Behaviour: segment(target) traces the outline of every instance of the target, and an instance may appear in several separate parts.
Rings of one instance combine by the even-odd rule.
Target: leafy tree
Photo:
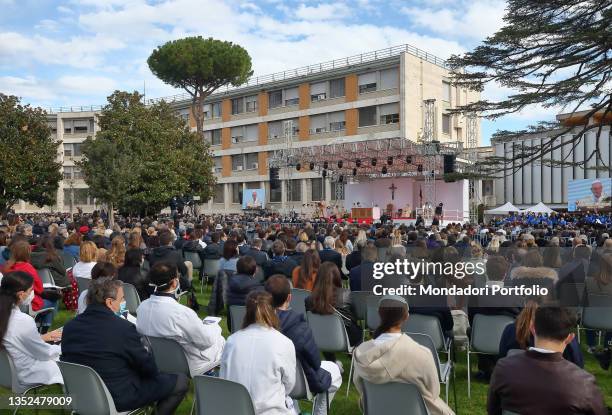
[[[611,46],[612,30],[612,2],[608,0],[508,0],[503,27],[472,51],[460,56],[452,56],[448,62],[454,71],[453,82],[460,86],[482,91],[486,85],[495,83],[516,91],[506,98],[498,101],[481,100],[460,107],[453,112],[482,114],[490,120],[522,110],[529,105],[538,104],[546,108],[561,106],[572,114],[587,106],[588,110],[579,126],[567,126],[560,123],[545,123],[512,134],[506,131],[497,133],[506,137],[547,130],[547,139],[541,147],[515,146],[514,160],[498,157],[490,157],[483,165],[491,171],[498,171],[511,163],[510,175],[522,167],[538,159],[545,164],[554,162],[548,159],[554,150],[564,147],[574,148],[585,136],[588,131],[596,130],[597,144],[583,163],[560,162],[562,164],[583,165],[594,157],[599,160],[603,168],[609,169],[600,154],[599,139],[602,133],[609,135],[604,128],[612,123],[612,50]],[[588,124],[588,120],[596,113],[601,122]],[[563,143],[561,136],[574,135]]]
[[[197,134],[192,133],[171,107],[163,101],[149,106],[143,105],[141,94],[117,91],[108,98],[108,103],[99,116],[100,129],[95,138],[87,138],[82,149],[84,159],[79,163],[92,196],[109,205],[109,213],[116,207],[123,213],[144,215],[157,212],[167,206],[169,200],[176,195],[198,195],[203,200],[210,199],[215,181],[212,171],[213,163],[208,146]]]
[[[39,108],[33,108],[28,105],[21,105],[18,97],[0,94],[0,216],[4,218],[7,213],[20,199],[40,207],[55,204],[58,185],[62,177],[60,170],[61,164],[56,161],[59,143],[52,138],[50,129],[47,123],[46,112]]]
[[[217,89],[226,85],[238,86],[244,84],[252,74],[250,56],[244,48],[231,42],[217,40],[212,38],[205,39],[200,36],[170,41],[154,50],[147,61],[152,72],[165,83],[184,90],[191,96],[191,108],[196,124],[198,134],[203,135],[203,126],[204,120],[203,107],[205,99]]]

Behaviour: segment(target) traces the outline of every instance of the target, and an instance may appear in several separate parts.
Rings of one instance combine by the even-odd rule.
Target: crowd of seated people
[[[100,218],[84,216],[76,221],[66,216],[19,217],[21,223],[0,225],[0,254],[3,260],[0,294],[0,340],[14,362],[21,385],[62,383],[56,359],[92,366],[101,376],[120,411],[156,404],[159,413],[173,413],[186,395],[188,378],[159,372],[149,348],[142,345],[142,337],[161,337],[176,340],[184,349],[192,376],[207,374],[243,383],[249,392],[258,414],[295,413],[299,405],[289,397],[296,378],[296,361],[301,363],[309,388],[317,397],[313,413],[325,413],[342,383],[343,365],[334,353],[319,353],[305,316],[291,309],[291,287],[309,291],[304,306],[309,313],[339,316],[345,328],[350,345],[355,347],[355,384],[362,395],[364,380],[375,383],[402,382],[416,384],[430,413],[454,413],[439,395],[440,387],[431,353],[402,333],[402,327],[414,315],[436,316],[446,339],[470,337],[471,333],[455,323],[462,314],[470,325],[476,315],[504,315],[516,320],[502,331],[499,356],[478,356],[479,379],[491,382],[488,413],[501,413],[502,408],[522,413],[533,404],[524,394],[522,383],[513,381],[513,371],[532,366],[560,365],[559,373],[583,383],[582,393],[591,403],[578,402],[578,391],[558,400],[551,384],[542,384],[537,394],[546,402],[555,400],[555,407],[543,405],[541,413],[568,413],[563,409],[580,405],[597,414],[604,406],[593,377],[582,370],[585,361],[576,338],[569,333],[575,326],[570,307],[588,306],[589,295],[612,295],[612,241],[606,219],[598,222],[566,216],[553,222],[508,220],[486,226],[453,224],[445,227],[339,224],[308,222],[242,221],[240,217],[158,218],[120,218],[111,228]],[[526,298],[514,296],[386,297],[379,304],[380,327],[364,339],[351,292],[370,291],[376,283],[391,288],[402,284],[447,287],[472,285],[487,287],[539,286],[549,288],[549,298]],[[193,303],[181,305],[178,294],[193,290],[194,269],[182,253],[195,251],[203,262],[217,261],[226,278],[219,286],[222,310],[233,305],[246,306],[246,319],[226,340],[216,321],[202,321]],[[484,276],[459,278],[441,274],[408,276],[394,273],[379,280],[373,278],[374,263],[381,260],[393,262],[468,263],[485,267]],[[62,331],[49,331],[63,299],[43,285],[38,271],[48,268],[56,285],[70,291],[72,278],[91,278],[89,289],[79,295],[78,316],[67,322]],[[603,347],[597,347],[597,330],[586,330],[586,351],[595,355],[604,370],[610,366],[612,333],[602,333]],[[133,284],[142,302],[135,317],[127,313],[122,284]],[[579,304],[566,304],[560,293],[579,286]],[[74,258],[73,266],[63,261],[64,255]],[[527,350],[523,355],[509,352],[518,349]],[[36,311],[50,309],[38,317]],[[560,310],[556,316],[547,310]]]

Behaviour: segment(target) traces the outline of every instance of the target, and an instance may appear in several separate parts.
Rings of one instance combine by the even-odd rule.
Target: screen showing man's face
[[[252,195],[252,199],[254,202],[257,198],[257,192],[253,192]]]
[[[599,198],[601,195],[603,190],[603,186],[602,183],[598,182],[592,184],[592,192],[595,197]]]

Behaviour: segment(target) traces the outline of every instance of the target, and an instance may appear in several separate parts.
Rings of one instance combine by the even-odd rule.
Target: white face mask
[[[35,295],[33,289],[28,296],[23,300],[22,300],[21,304],[26,305],[30,305],[33,300]]]

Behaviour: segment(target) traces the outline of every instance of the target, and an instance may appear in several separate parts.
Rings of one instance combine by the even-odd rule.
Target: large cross
[[[392,185],[387,189],[391,190],[392,194],[392,200],[394,200],[395,189],[396,191],[397,189],[397,188],[394,184],[393,182]]]

